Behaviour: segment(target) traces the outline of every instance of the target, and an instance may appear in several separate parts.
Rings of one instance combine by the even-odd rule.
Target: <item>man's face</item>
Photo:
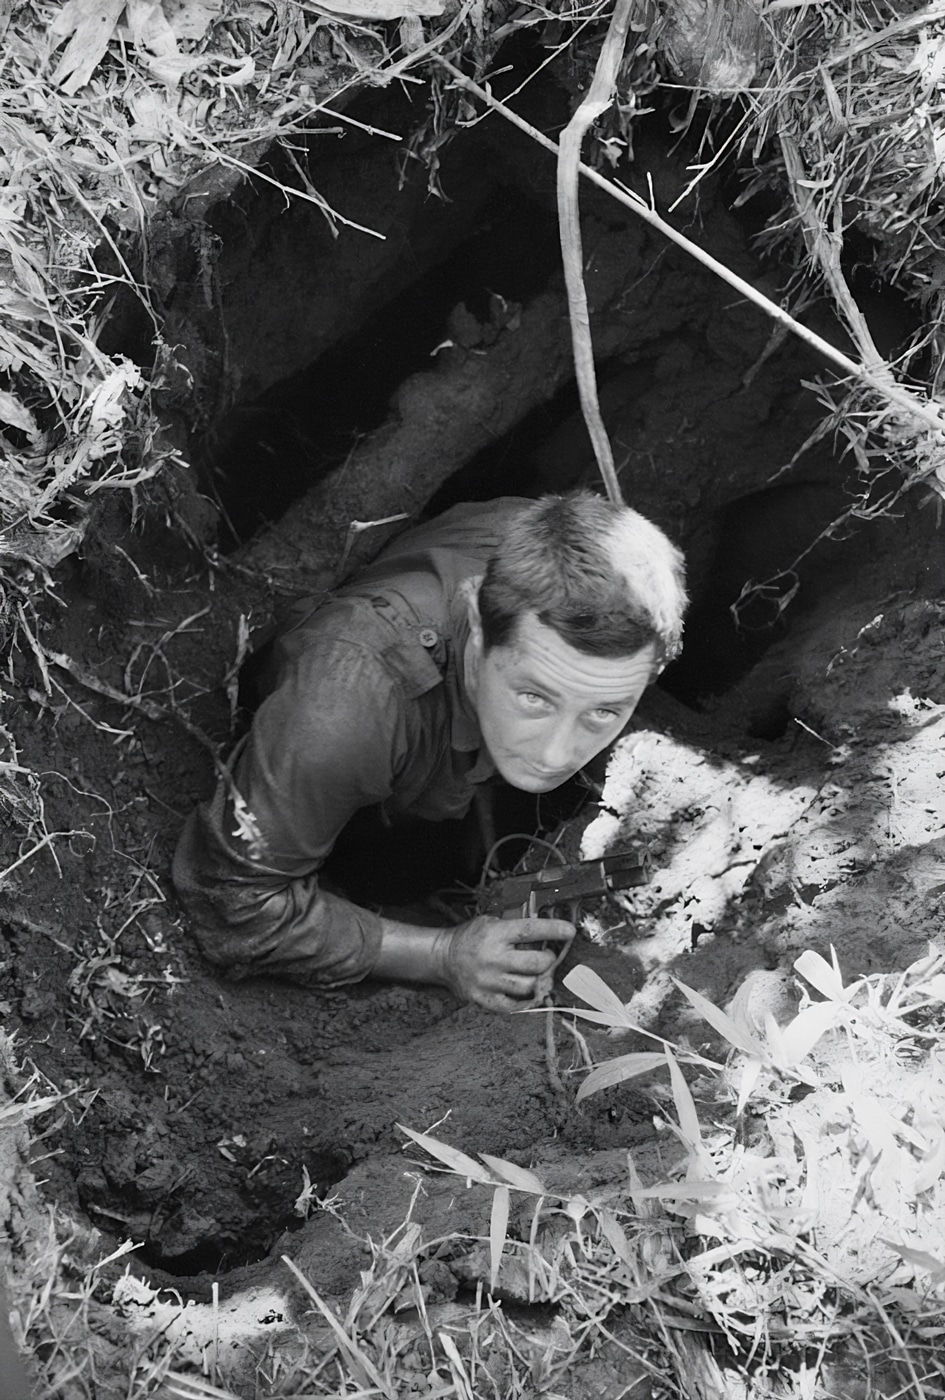
[[[655,672],[656,648],[653,642],[626,658],[596,657],[577,651],[530,612],[521,617],[510,642],[484,653],[477,610],[471,609],[472,629],[466,667],[467,689],[474,703],[484,741],[501,776],[514,787],[533,793],[549,792],[569,779],[620,734]]]

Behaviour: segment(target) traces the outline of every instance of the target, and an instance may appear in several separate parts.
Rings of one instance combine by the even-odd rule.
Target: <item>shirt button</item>
[[[435,647],[439,640],[438,634],[433,629],[424,627],[419,632],[419,640],[422,646],[427,649],[431,649]]]

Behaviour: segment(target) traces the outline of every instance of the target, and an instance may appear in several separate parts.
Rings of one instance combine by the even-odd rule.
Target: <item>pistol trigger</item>
[[[568,921],[572,923],[576,934],[578,921],[580,914],[580,900],[569,900],[563,907],[555,907],[551,912],[557,917],[567,912]],[[572,945],[573,937],[560,947],[551,969],[552,973],[556,972],[566,957]]]

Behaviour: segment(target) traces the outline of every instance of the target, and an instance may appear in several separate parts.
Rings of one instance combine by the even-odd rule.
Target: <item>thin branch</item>
[[[614,96],[619,67],[623,56],[634,0],[617,0],[588,92],[561,134],[557,164],[557,198],[560,235],[576,376],[582,411],[608,497],[615,505],[623,503],[615,468],[612,447],[600,412],[587,298],[583,272],[583,252],[579,211],[579,180],[582,141],[588,130],[610,105]]]

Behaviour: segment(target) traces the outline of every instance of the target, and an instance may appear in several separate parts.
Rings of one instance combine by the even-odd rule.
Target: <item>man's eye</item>
[[[592,712],[592,717],[596,723],[605,725],[612,723],[619,718],[620,712],[614,709],[599,707]]]
[[[535,692],[525,691],[519,693],[519,699],[523,706],[530,709],[544,708],[548,703],[545,697]]]

